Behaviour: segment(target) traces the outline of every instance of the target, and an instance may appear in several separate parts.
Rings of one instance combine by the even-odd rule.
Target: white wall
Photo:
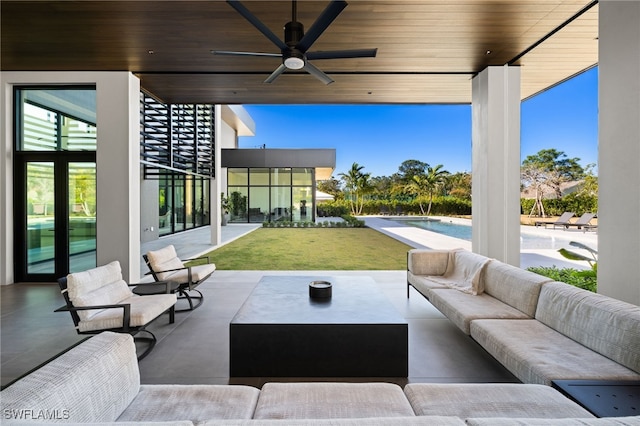
[[[13,132],[13,85],[96,84],[97,116],[97,259],[98,266],[116,259],[121,263],[125,280],[135,282],[139,279],[140,249],[140,221],[138,212],[140,207],[139,176],[140,167],[139,160],[139,99],[140,87],[139,80],[128,72],[1,72],[0,77],[0,92],[2,107],[0,129],[2,153],[0,173],[3,178],[0,187],[0,253],[2,260],[0,267],[0,279],[2,284],[14,283],[13,258],[13,174],[12,170]]]

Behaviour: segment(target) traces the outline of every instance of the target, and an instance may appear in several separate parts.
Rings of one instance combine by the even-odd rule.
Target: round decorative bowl
[[[332,284],[327,281],[318,280],[320,281],[312,281],[309,285],[309,297],[316,299],[324,299],[331,298],[332,294]]]

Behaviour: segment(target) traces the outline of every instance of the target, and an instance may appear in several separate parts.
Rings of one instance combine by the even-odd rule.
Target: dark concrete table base
[[[268,276],[262,279],[230,324],[230,377],[408,377],[408,327],[406,322],[378,289],[372,278],[344,276],[334,277]],[[331,300],[319,301],[309,298],[308,283],[319,279],[333,282],[333,294]]]

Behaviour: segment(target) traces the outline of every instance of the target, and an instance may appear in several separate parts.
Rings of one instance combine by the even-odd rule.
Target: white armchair
[[[145,296],[139,296],[133,293],[129,287],[140,286],[145,284],[128,284],[122,279],[121,266],[117,260],[106,265],[85,271],[71,274],[58,280],[66,305],[55,311],[68,311],[71,315],[78,334],[95,334],[106,330],[127,333],[134,336],[142,331],[151,337],[135,337],[136,339],[148,342],[148,347],[145,352],[140,355],[140,359],[144,358],[154,347],[156,340],[155,335],[146,329],[149,324],[166,312],[170,312],[170,322],[174,322],[172,312],[177,300],[176,294],[171,293],[170,283],[166,283],[166,294],[157,294]]]
[[[215,264],[211,263],[209,257],[201,257],[192,259],[180,260],[174,246],[170,245],[155,251],[150,251],[146,254],[143,257],[150,271],[148,274],[152,275],[156,281],[168,281],[178,283],[179,287],[178,291],[180,295],[179,299],[186,299],[189,305],[188,309],[177,309],[176,312],[192,310],[201,305],[203,301],[203,294],[195,288],[212,275],[216,268]],[[183,263],[188,261],[195,262],[201,262],[201,264],[187,266]],[[188,292],[197,292],[196,296]],[[198,302],[194,304],[194,299]]]

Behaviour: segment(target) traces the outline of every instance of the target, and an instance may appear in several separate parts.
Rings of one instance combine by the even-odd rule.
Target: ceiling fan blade
[[[305,34],[301,40],[297,43],[296,48],[305,53],[318,38],[337,17],[347,5],[347,2],[343,0],[333,0],[326,8]]]
[[[235,0],[227,0],[227,3],[231,6],[248,21],[270,40],[279,48],[282,50],[287,50],[288,46],[279,38],[264,24],[243,5],[239,1]]]
[[[271,83],[288,68],[283,64],[282,64],[263,82],[266,83]]]
[[[309,62],[307,61],[303,69],[307,71],[310,74],[315,77],[326,85],[330,84],[334,82],[334,80],[329,77],[329,76]]]
[[[274,57],[281,58],[282,54],[267,53],[255,52],[249,52],[227,51],[221,51],[215,50],[211,52],[215,55],[239,56],[249,56],[270,57]]]
[[[306,57],[310,60],[323,59],[333,59],[352,58],[356,58],[375,57],[377,53],[377,48],[373,49],[359,49],[351,50],[329,51],[324,51],[310,52],[306,53]]]

